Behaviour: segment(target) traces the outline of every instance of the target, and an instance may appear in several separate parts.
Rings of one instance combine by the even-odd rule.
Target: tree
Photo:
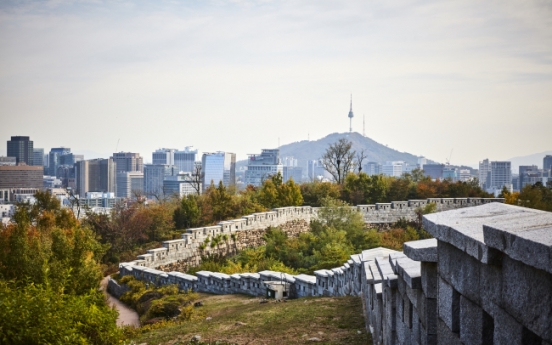
[[[361,149],[360,151],[356,153],[356,162],[357,168],[359,175],[362,171],[363,167],[363,161],[367,158],[365,149]]]
[[[201,194],[203,175],[204,177],[204,173],[202,170],[202,165],[200,164],[194,164],[194,169],[192,173],[192,180],[191,184],[195,191],[196,191],[197,195]]]
[[[260,189],[258,198],[260,203],[267,208],[272,208],[292,206],[299,206],[303,204],[303,199],[300,187],[291,179],[283,183],[283,178],[280,172],[277,173],[264,181]]]
[[[174,222],[177,229],[184,229],[194,227],[197,225],[200,216],[200,212],[197,201],[197,196],[192,195],[188,195],[183,197],[178,208],[176,208],[174,212],[173,217]]]
[[[321,161],[323,166],[333,177],[336,182],[341,185],[343,182],[346,175],[354,169],[355,164],[355,160],[354,160],[356,152],[352,148],[352,144],[353,143],[344,138],[340,138],[336,143],[330,145],[322,157]]]

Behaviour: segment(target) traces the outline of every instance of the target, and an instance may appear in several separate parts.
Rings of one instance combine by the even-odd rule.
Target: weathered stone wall
[[[303,231],[303,223],[308,223],[317,216],[318,209],[308,206],[303,207],[292,207],[278,208],[268,212],[257,213],[233,220],[221,222],[214,226],[188,229],[181,239],[163,242],[163,247],[149,250],[144,254],[138,256],[138,260],[132,261],[132,264],[147,267],[161,267],[165,270],[177,266],[181,270],[191,266],[197,266],[200,262],[202,255],[213,254],[230,254],[235,253],[236,247],[241,248],[253,246],[262,243],[262,235],[268,227],[293,226],[294,222],[300,221],[298,230],[289,229],[290,234],[294,231]],[[503,199],[489,198],[435,198],[435,199],[401,201],[387,203],[378,203],[374,205],[359,205],[354,207],[362,214],[366,223],[377,224],[393,223],[402,218],[412,220],[416,218],[415,210],[430,203],[436,204],[437,211],[475,206],[492,202],[503,202]],[[219,236],[225,236],[227,240],[219,242],[215,248],[211,248],[209,243],[206,247],[202,248],[206,240],[211,240]],[[243,232],[252,232],[247,235]]]
[[[494,203],[464,210],[454,210],[424,216],[424,227],[436,238],[405,243],[404,253],[382,248],[369,249],[354,255],[339,268],[315,271],[313,276],[303,274],[295,276],[269,271],[228,275],[214,272],[201,271],[194,276],[176,272],[166,272],[130,263],[120,264],[121,275],[129,275],[158,285],[175,284],[184,289],[221,294],[242,293],[260,296],[265,295],[270,282],[285,282],[291,297],[356,295],[362,298],[367,330],[372,333],[374,344],[448,344],[531,344],[552,345],[552,213]]]

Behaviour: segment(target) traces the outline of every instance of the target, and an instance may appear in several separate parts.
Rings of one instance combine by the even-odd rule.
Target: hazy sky
[[[239,157],[281,144],[348,131],[349,96],[353,93],[353,129],[362,133],[362,118],[365,114],[367,136],[396,149],[444,162],[453,148],[452,164],[472,164],[485,158],[498,160],[552,149],[552,1],[302,1],[156,1],[1,1],[0,6],[0,153],[5,153],[5,142],[12,135],[30,135],[36,147],[64,146],[108,155],[117,149],[141,153],[148,162],[154,148],[195,146],[200,152],[223,150],[237,153]]]

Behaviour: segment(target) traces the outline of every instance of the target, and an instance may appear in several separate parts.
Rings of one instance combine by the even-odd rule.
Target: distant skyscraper
[[[71,148],[60,147],[58,148],[53,148],[50,150],[49,157],[48,171],[48,175],[52,176],[56,176],[58,166],[62,164],[61,161],[61,157],[70,153],[71,153]]]
[[[382,165],[382,173],[385,175],[399,177],[402,175],[404,169],[403,169],[405,165],[405,162],[401,161],[389,161]]]
[[[113,154],[112,158],[116,165],[117,172],[143,172],[143,159],[139,153],[123,152]]]
[[[444,164],[424,164],[423,167],[424,174],[430,177],[434,180],[439,179],[443,179],[443,175],[445,166]]]
[[[165,196],[163,189],[163,182],[165,177],[178,175],[178,169],[175,165],[163,164],[145,164],[144,167],[144,186],[143,190],[147,197],[151,199],[160,198]]]
[[[479,162],[479,183],[480,187],[485,188],[483,189],[490,188],[490,182],[491,164],[488,159],[482,160],[484,161]]]
[[[41,189],[43,186],[43,173],[42,168],[33,166],[0,166],[0,189],[7,188],[30,188]]]
[[[118,171],[116,179],[116,196],[123,198],[132,198],[135,192],[140,194],[143,192],[144,184],[144,173],[137,171]]]
[[[526,183],[525,182],[527,181],[524,181],[528,172],[531,172],[538,173],[539,168],[535,165],[528,166],[524,166],[520,165],[519,167],[518,184],[513,186],[516,190],[520,190],[524,187]]]
[[[190,172],[190,173],[194,171],[194,164],[196,157],[198,151],[193,149],[192,147],[185,147],[185,149],[181,151],[174,151],[174,165],[176,165],[181,172]]]
[[[283,176],[283,166],[281,163],[279,153],[279,149],[263,149],[260,155],[250,155],[248,162],[247,169],[245,172],[245,184],[247,185],[260,186],[264,180],[273,175],[276,175],[279,171]]]
[[[12,136],[11,140],[7,141],[7,157],[16,157],[16,164],[23,163],[27,165],[33,165],[33,141],[30,141],[29,136]]]
[[[115,164],[111,158],[107,159],[101,159],[83,160],[76,162],[76,172],[75,170],[76,188],[80,197],[85,197],[87,192],[101,192],[105,193],[107,192],[116,193],[116,181]]]
[[[348,116],[350,119],[350,132],[352,132],[352,119],[354,116],[352,109],[352,93],[351,95],[350,106],[350,110]]]
[[[368,162],[363,168],[363,172],[370,176],[374,175],[378,175],[382,173],[381,170],[381,166],[379,163],[375,162]]]
[[[163,149],[159,149],[152,153],[152,164],[155,165],[161,164],[170,165],[174,165],[174,155],[175,151],[178,151],[176,149],[166,148],[161,148]]]
[[[44,166],[44,149],[42,148],[33,148],[33,166]]]
[[[303,168],[302,167],[294,166],[284,166],[283,169],[283,182],[287,182],[288,180],[293,179],[293,181],[297,183],[301,183],[302,181]]]
[[[490,188],[492,189],[499,190],[506,186],[511,192],[512,190],[511,162],[507,161],[491,161],[491,179]]]
[[[552,168],[552,155],[546,155],[543,159],[543,169],[546,170],[551,170]]]
[[[236,157],[235,153],[219,152],[212,153],[204,153],[202,157],[202,172],[203,176],[202,181],[203,189],[204,191],[213,183],[216,187],[221,180],[225,186],[232,186],[236,184],[235,167]]]

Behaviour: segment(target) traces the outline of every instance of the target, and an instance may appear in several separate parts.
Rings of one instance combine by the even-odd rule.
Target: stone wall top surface
[[[452,210],[433,214],[425,215],[423,220],[424,228],[437,239],[450,244],[463,251],[484,263],[492,261],[492,254],[489,254],[489,248],[497,249],[511,257],[533,267],[545,270],[552,273],[552,213],[538,210],[498,203],[491,203],[475,207]]]

